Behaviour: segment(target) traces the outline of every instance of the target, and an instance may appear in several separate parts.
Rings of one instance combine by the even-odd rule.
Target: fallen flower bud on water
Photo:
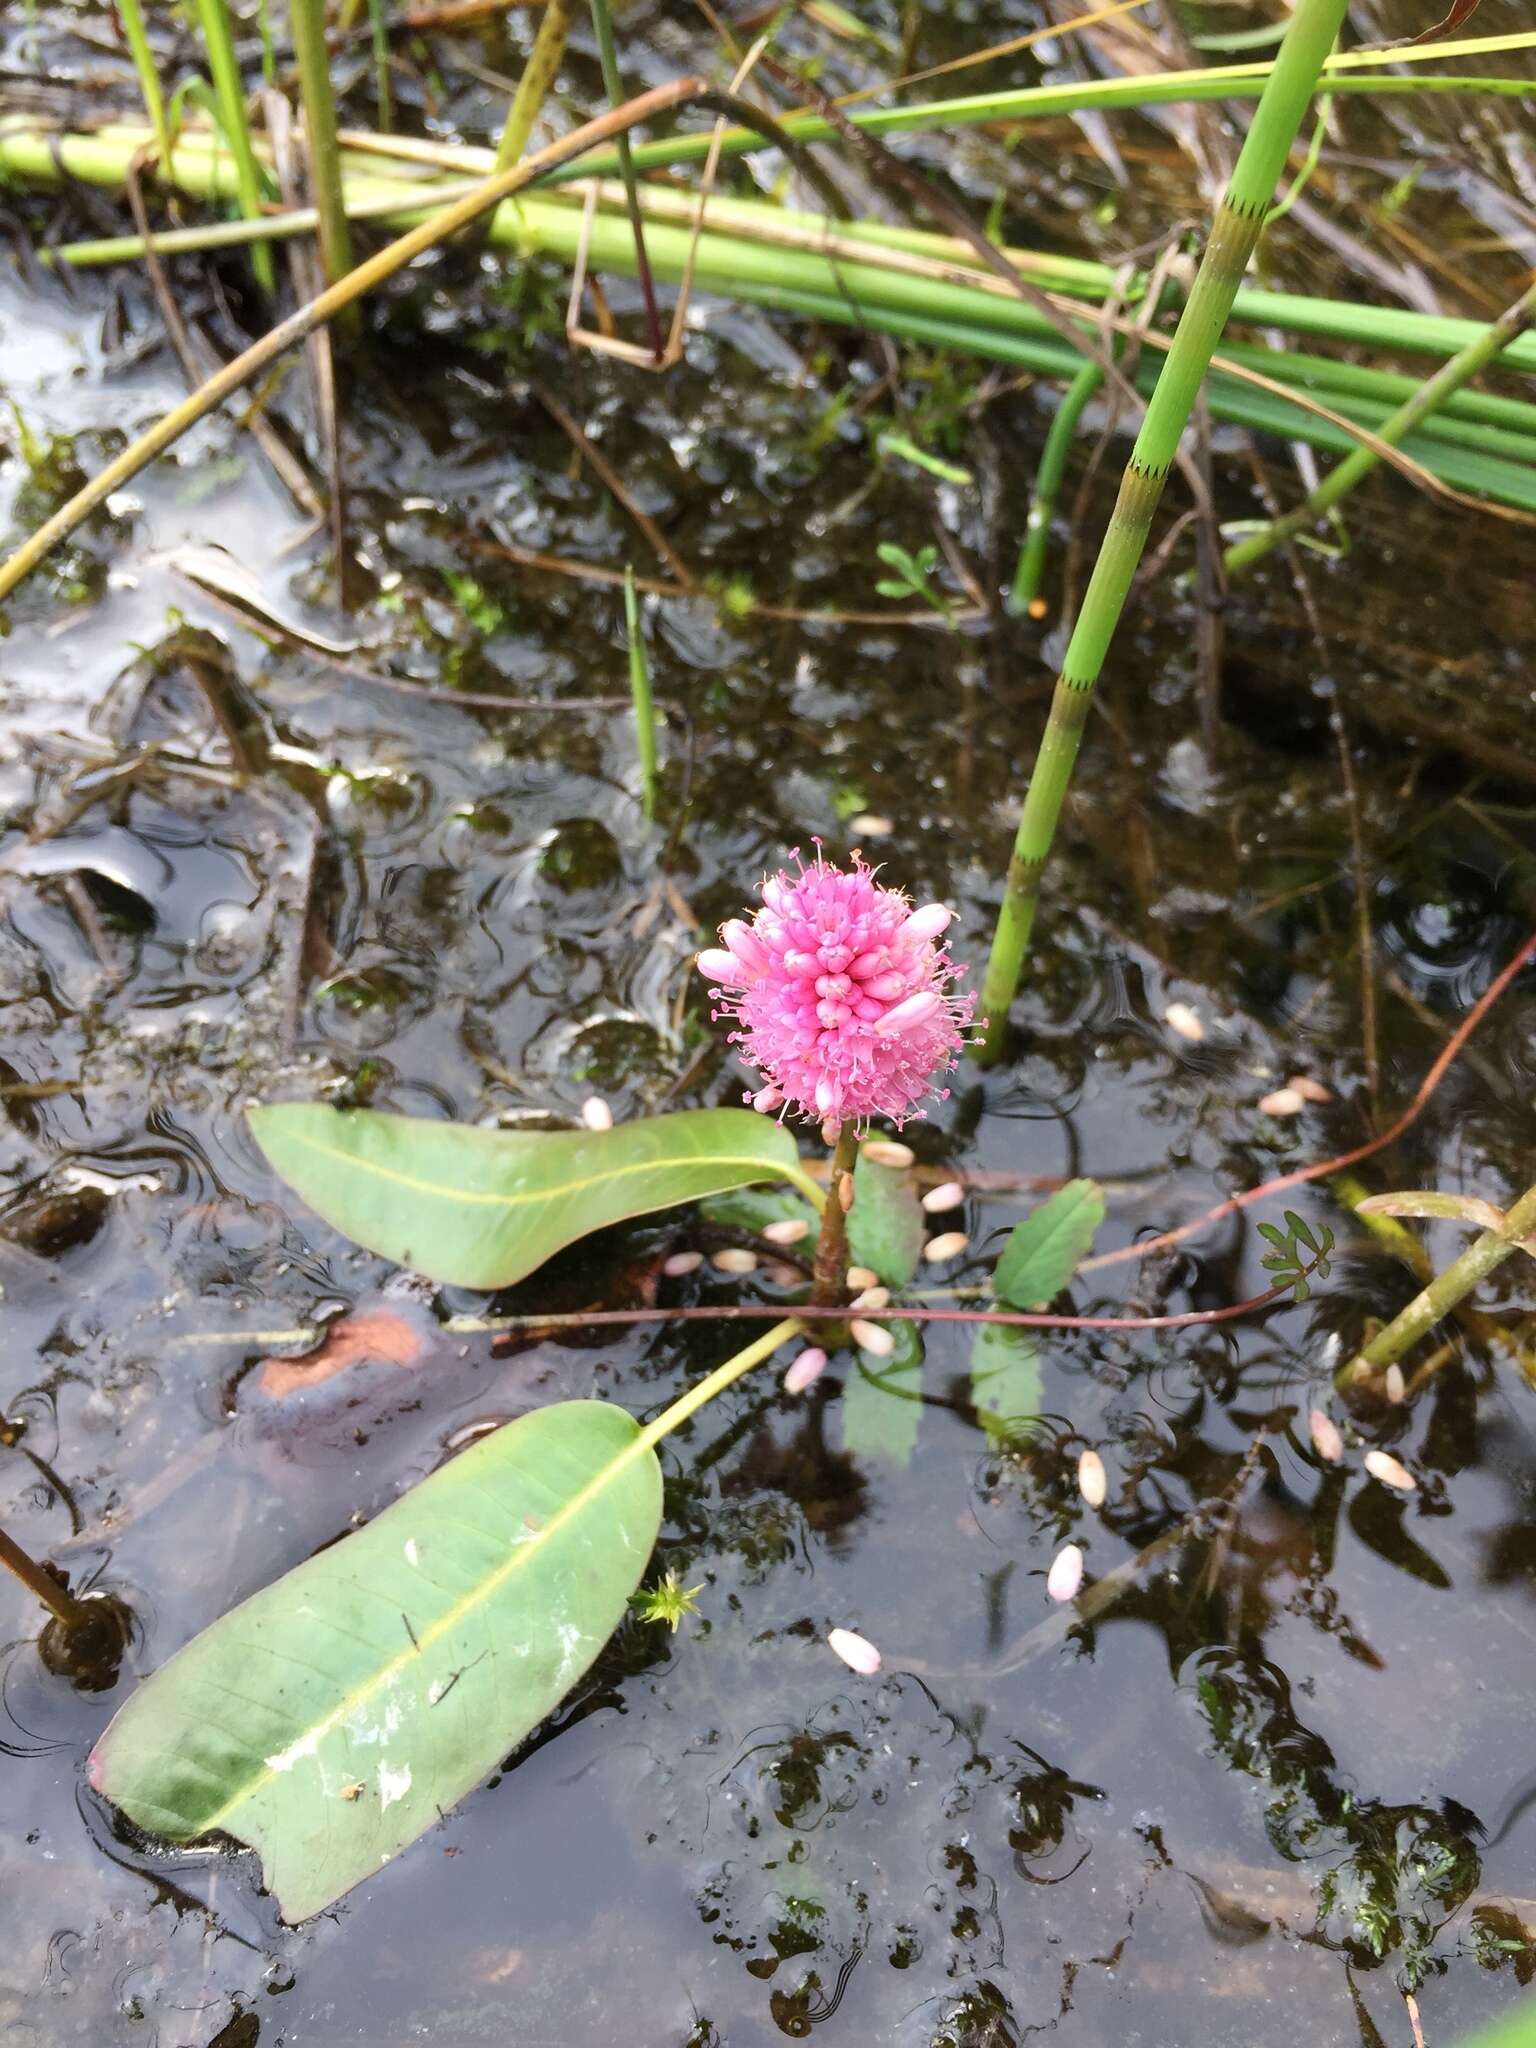
[[[1057,1555],[1051,1565],[1047,1579],[1047,1591],[1050,1598],[1059,1603],[1068,1602],[1076,1596],[1082,1584],[1085,1564],[1084,1553],[1077,1544],[1067,1544]]]
[[[688,1250],[669,1255],[663,1262],[661,1271],[668,1277],[683,1277],[698,1270],[703,1263],[703,1254],[695,1250]]]
[[[839,1206],[845,1215],[852,1210],[855,1197],[855,1185],[853,1175],[849,1172],[843,1172],[838,1178],[836,1192]]]
[[[917,1112],[937,1073],[954,1068],[976,998],[953,993],[960,973],[939,941],[953,914],[940,903],[913,909],[904,895],[883,886],[856,853],[847,871],[826,864],[818,850],[814,865],[772,875],[762,884],[762,906],[751,920],[731,919],[720,928],[721,946],[701,951],[696,965],[714,986],[743,1057],[794,1110],[831,1126],[882,1117],[898,1124]]]
[[[850,1310],[854,1311],[883,1309],[889,1305],[891,1297],[890,1289],[879,1284],[862,1290],[849,1304]]]
[[[873,1676],[881,1669],[881,1655],[874,1645],[855,1632],[841,1628],[834,1628],[828,1633],[827,1641],[836,1656],[855,1672],[864,1676]]]
[[[1393,1405],[1401,1405],[1406,1398],[1406,1386],[1401,1366],[1394,1362],[1388,1366],[1384,1378],[1384,1389],[1387,1400]]]
[[[904,1144],[886,1140],[869,1140],[863,1146],[863,1154],[871,1163],[895,1169],[909,1168],[914,1164],[915,1155],[911,1148]]]
[[[879,814],[861,813],[849,820],[848,830],[851,834],[877,838],[889,836],[895,831],[895,825],[891,819]]]
[[[1196,1043],[1203,1041],[1205,1034],[1204,1025],[1197,1011],[1189,1004],[1182,1002],[1173,1002],[1168,1005],[1164,1012],[1164,1021],[1175,1034],[1189,1042]]]
[[[718,1272],[734,1275],[745,1275],[754,1272],[759,1264],[757,1254],[744,1248],[733,1248],[729,1247],[713,1253],[711,1262]]]
[[[581,1106],[580,1114],[583,1125],[591,1131],[606,1131],[612,1129],[614,1121],[612,1111],[608,1103],[601,1097],[593,1096],[586,1099]]]
[[[924,1244],[922,1256],[926,1262],[936,1264],[946,1263],[963,1254],[968,1247],[968,1237],[963,1231],[953,1231],[937,1235]]]
[[[783,1390],[789,1395],[797,1395],[806,1391],[823,1372],[828,1362],[826,1351],[817,1347],[806,1347],[791,1364],[783,1378]]]
[[[1299,1091],[1287,1086],[1271,1092],[1260,1100],[1258,1108],[1261,1113],[1269,1116],[1284,1117],[1298,1114],[1305,1106],[1304,1098]]]
[[[1319,1409],[1313,1409],[1309,1415],[1309,1427],[1312,1444],[1318,1456],[1330,1463],[1342,1461],[1345,1453],[1344,1441],[1338,1428],[1327,1414]]]
[[[888,1329],[880,1325],[859,1319],[849,1323],[849,1334],[859,1348],[873,1356],[881,1358],[889,1357],[894,1352],[894,1338]]]
[[[1096,1450],[1088,1448],[1081,1453],[1077,1468],[1077,1482],[1079,1491],[1086,1504],[1095,1508],[1102,1506],[1107,1494],[1107,1475],[1102,1459]]]
[[[858,1265],[852,1265],[847,1268],[846,1278],[847,1284],[851,1289],[860,1290],[879,1284],[879,1275],[872,1269]]]
[[[804,1218],[786,1218],[767,1224],[761,1233],[765,1240],[780,1246],[789,1246],[802,1241],[809,1233],[809,1224]]]
[[[1417,1481],[1402,1463],[1389,1453],[1379,1450],[1373,1450],[1366,1453],[1363,1462],[1368,1473],[1381,1483],[1397,1490],[1406,1491],[1416,1490]]]
[[[1289,1078],[1286,1086],[1308,1102],[1318,1104],[1332,1100],[1332,1093],[1325,1085],[1308,1076],[1296,1075]]]
[[[943,1213],[963,1205],[965,1193],[962,1183],[951,1181],[939,1185],[928,1191],[921,1199],[922,1210],[930,1214]]]

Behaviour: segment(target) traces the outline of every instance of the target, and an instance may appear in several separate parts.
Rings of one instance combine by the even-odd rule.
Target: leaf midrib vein
[[[512,1550],[502,1565],[418,1633],[417,1644],[398,1654],[370,1675],[317,1722],[300,1729],[286,1748],[312,1741],[311,1756],[328,1734],[367,1700],[454,1628],[478,1605],[491,1599],[507,1579],[548,1543],[562,1527],[650,1447],[637,1425],[635,1438],[609,1459],[591,1479],[543,1524],[542,1528]],[[231,1796],[219,1810],[200,1825],[199,1835],[227,1827],[229,1816],[253,1800],[278,1773],[264,1758],[262,1773]]]

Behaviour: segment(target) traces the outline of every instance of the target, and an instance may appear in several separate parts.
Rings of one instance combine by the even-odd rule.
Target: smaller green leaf
[[[897,544],[883,541],[876,546],[877,557],[888,566],[898,570],[910,583],[916,579],[919,572],[912,556]]]
[[[1068,1284],[1079,1262],[1089,1250],[1106,1209],[1101,1189],[1091,1180],[1077,1178],[1058,1190],[1013,1229],[997,1266],[994,1284],[999,1298],[1012,1307],[1027,1310],[1049,1302]]]
[[[1011,1441],[1028,1432],[1042,1408],[1042,1380],[1037,1346],[1027,1332],[1007,1325],[985,1324],[977,1325],[971,1355],[971,1397],[989,1437],[995,1442]]]
[[[802,1257],[813,1253],[817,1242],[819,1217],[805,1198],[790,1191],[752,1187],[722,1191],[699,1202],[699,1215],[720,1226],[745,1230],[759,1235],[772,1222],[803,1219],[808,1225],[808,1233],[791,1248]]]
[[[903,1168],[894,1168],[871,1162],[861,1150],[854,1167],[854,1202],[847,1219],[848,1241],[853,1263],[868,1267],[889,1288],[903,1287],[916,1271],[925,1235],[924,1216],[911,1172]]]
[[[877,580],[875,587],[878,594],[894,600],[907,598],[920,588],[915,584],[885,578]]]
[[[1280,1230],[1278,1226],[1267,1222],[1260,1222],[1257,1227],[1260,1234],[1278,1249],[1288,1252],[1290,1241],[1288,1234]]]
[[[847,1378],[840,1407],[842,1448],[854,1457],[904,1468],[909,1463],[917,1441],[921,1412],[922,1339],[916,1326],[910,1323],[886,1323],[896,1345],[890,1358],[879,1361],[860,1355]]]
[[[1319,1247],[1305,1219],[1293,1210],[1283,1212],[1293,1238],[1301,1243],[1310,1251],[1316,1253]]]

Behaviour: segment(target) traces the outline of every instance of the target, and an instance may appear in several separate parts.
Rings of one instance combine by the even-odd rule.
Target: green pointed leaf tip
[[[1102,1192],[1092,1180],[1078,1179],[1066,1183],[1013,1229],[996,1268],[994,1283],[998,1297],[1010,1306],[1025,1311],[1047,1304],[1068,1284],[1080,1260],[1088,1253],[1106,1211]]]
[[[910,1281],[918,1265],[925,1236],[924,1215],[911,1172],[903,1168],[894,1168],[871,1162],[861,1150],[854,1168],[854,1202],[847,1219],[847,1235],[852,1262],[874,1271],[884,1285],[898,1289]]]
[[[514,1284],[581,1236],[626,1219],[752,1182],[789,1180],[811,1193],[792,1133],[771,1119],[746,1109],[695,1110],[626,1123],[607,1131],[504,1132],[366,1110],[336,1110],[324,1105],[286,1104],[251,1109],[250,1125],[270,1164],[325,1221],[367,1248],[440,1282],[490,1290]]]
[[[214,1623],[143,1683],[110,1724],[91,1757],[90,1782],[142,1829],[181,1844],[220,1832],[256,1849],[285,1919],[296,1923],[325,1908],[400,1852],[490,1772],[568,1694],[617,1626],[652,1553],[661,1517],[661,1468],[630,1415],[608,1404],[576,1400],[526,1415],[468,1449],[360,1531],[315,1556]]]

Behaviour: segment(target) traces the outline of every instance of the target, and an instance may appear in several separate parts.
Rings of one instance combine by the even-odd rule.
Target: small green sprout
[[[686,1589],[680,1584],[676,1570],[669,1569],[657,1586],[642,1589],[632,1596],[632,1605],[641,1619],[647,1622],[665,1622],[675,1634],[684,1616],[698,1611],[696,1597],[703,1589],[702,1583]]]

